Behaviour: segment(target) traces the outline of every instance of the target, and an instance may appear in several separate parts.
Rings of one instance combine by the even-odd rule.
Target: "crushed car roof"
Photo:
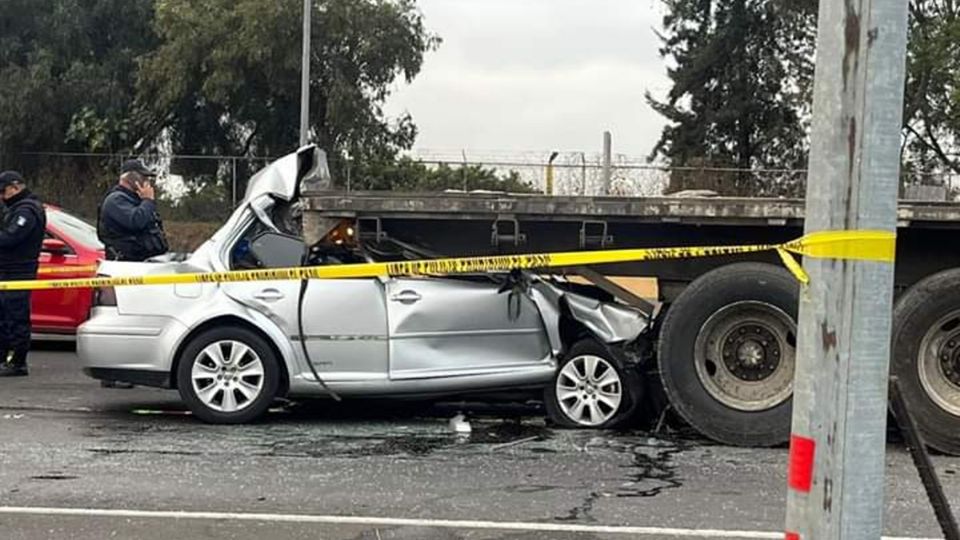
[[[269,195],[289,202],[298,196],[301,183],[309,183],[312,188],[330,187],[332,183],[328,165],[326,153],[313,144],[300,148],[297,152],[289,154],[271,163],[254,175],[249,181],[245,195],[244,200],[249,201],[264,195]]]

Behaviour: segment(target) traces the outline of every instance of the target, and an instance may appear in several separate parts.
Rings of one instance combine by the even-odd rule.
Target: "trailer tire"
[[[786,442],[790,433],[799,285],[789,272],[777,266],[757,263],[739,263],[718,268],[698,278],[679,295],[665,317],[660,336],[658,365],[662,382],[670,403],[679,416],[706,437],[721,443],[739,446],[774,446]]]
[[[930,447],[947,454],[960,455],[960,269],[952,269],[928,277],[916,284],[900,297],[894,308],[893,317],[891,372],[898,377],[907,406],[915,420],[924,440]]]

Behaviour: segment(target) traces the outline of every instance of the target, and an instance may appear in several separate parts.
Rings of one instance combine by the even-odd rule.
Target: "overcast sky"
[[[669,87],[654,31],[664,13],[660,0],[418,0],[428,28],[444,40],[439,49],[427,55],[422,71],[412,85],[400,85],[386,107],[390,116],[409,110],[420,130],[417,149],[485,151],[571,150],[600,152],[604,129],[613,132],[614,152],[645,157],[658,138],[664,121],[644,101],[645,90],[662,96]]]

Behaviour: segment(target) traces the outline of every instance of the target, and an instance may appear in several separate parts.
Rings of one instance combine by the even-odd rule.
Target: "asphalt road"
[[[33,354],[30,378],[0,381],[0,539],[90,539],[113,538],[164,539],[518,539],[715,538],[730,530],[729,538],[781,538],[785,499],[786,449],[730,449],[691,439],[654,438],[645,434],[550,430],[534,410],[515,407],[468,407],[473,429],[468,437],[454,435],[447,422],[460,406],[400,406],[389,403],[317,403],[272,413],[264,423],[247,426],[207,426],[186,415],[174,392],[149,389],[104,389],[78,372],[76,356],[68,350],[49,350]],[[894,443],[888,452],[886,529],[890,535],[913,538],[939,537],[939,530],[908,456]],[[936,457],[936,465],[952,502],[960,508],[960,459]]]

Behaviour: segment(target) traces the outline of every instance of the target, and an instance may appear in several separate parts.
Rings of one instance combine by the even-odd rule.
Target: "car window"
[[[245,229],[243,233],[230,249],[230,270],[243,270],[276,267],[277,263],[259,260],[255,253],[254,244],[260,236],[277,232],[256,217]],[[305,264],[309,266],[317,266],[351,264],[373,262],[373,260],[355,246],[350,246],[321,242],[309,248],[306,257]],[[301,238],[297,232],[301,230],[299,205],[288,203],[281,203],[265,211],[270,219],[276,225],[282,235],[292,238]],[[282,266],[291,266],[295,264],[278,264]],[[263,254],[263,246],[258,250]],[[279,259],[288,259],[282,255]]]
[[[259,221],[255,221],[249,225],[244,233],[236,242],[230,250],[230,268],[234,270],[255,269],[260,266],[255,256],[251,251],[251,245],[253,240],[262,233],[270,231],[270,228]]]
[[[249,251],[257,262],[260,268],[283,268],[300,266],[304,259],[305,245],[303,240],[297,237],[274,232],[266,232],[256,237],[251,241]]]
[[[47,208],[46,212],[48,221],[52,224],[71,240],[79,243],[91,249],[100,250],[105,248],[98,238],[96,228],[90,224],[76,217],[58,209]]]

